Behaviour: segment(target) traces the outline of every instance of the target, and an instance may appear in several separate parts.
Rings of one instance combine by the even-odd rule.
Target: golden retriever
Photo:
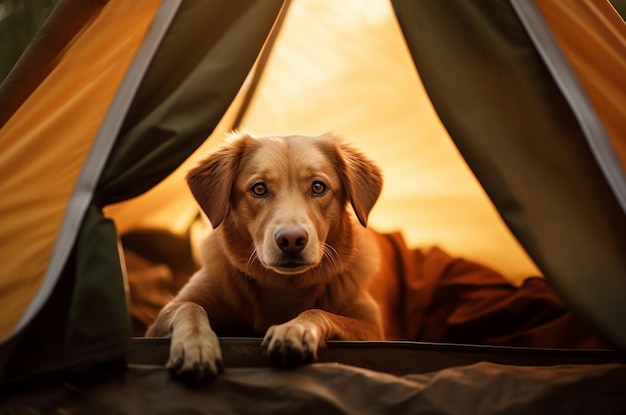
[[[382,340],[384,336],[380,310],[369,291],[369,283],[380,266],[380,253],[376,240],[366,226],[370,211],[379,197],[383,183],[380,169],[357,150],[330,134],[315,137],[293,136],[283,137],[275,136],[257,137],[240,132],[231,134],[229,141],[188,173],[187,180],[193,195],[213,226],[202,244],[202,267],[162,311],[148,331],[146,336],[171,336],[170,355],[167,366],[175,374],[196,379],[212,378],[222,371],[221,351],[216,333],[231,333],[238,328],[264,336],[262,344],[274,364],[288,366],[316,360],[318,348],[327,340]],[[351,205],[356,217],[347,209]]]

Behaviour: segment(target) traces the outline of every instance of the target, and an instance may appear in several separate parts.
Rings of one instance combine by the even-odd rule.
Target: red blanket
[[[461,258],[455,258],[438,248],[433,248],[426,251],[407,247],[400,233],[380,235],[387,240],[387,257],[393,256],[396,265],[388,268],[400,278],[398,301],[402,305],[398,312],[402,322],[401,336],[404,340],[544,348],[606,348],[605,344],[578,320],[572,314],[543,278],[533,277],[526,279],[520,287],[513,286],[500,274],[480,264]]]

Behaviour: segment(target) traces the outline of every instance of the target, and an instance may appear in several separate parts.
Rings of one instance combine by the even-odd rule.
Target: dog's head
[[[382,186],[382,176],[378,167],[356,150],[330,134],[314,137],[293,136],[285,137],[255,137],[247,133],[233,133],[226,144],[188,173],[187,180],[192,193],[214,227],[222,226],[226,244],[233,248],[228,254],[235,257],[236,264],[243,272],[258,261],[262,267],[280,274],[301,274],[323,262],[324,258],[332,262],[340,260],[338,252],[351,240],[351,222],[347,208],[349,201],[361,225],[366,226],[369,213],[379,196]]]

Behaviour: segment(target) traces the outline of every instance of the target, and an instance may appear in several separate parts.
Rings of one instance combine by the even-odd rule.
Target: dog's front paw
[[[266,348],[266,352],[268,356],[276,366],[282,367],[293,366],[301,364],[309,363],[317,359],[317,350],[322,342],[320,338],[319,330],[317,326],[309,322],[301,322],[290,321],[283,324],[271,326],[268,330],[261,345]]]
[[[218,338],[208,324],[193,328],[183,325],[174,327],[171,339],[170,354],[168,362],[166,366],[172,373],[183,380],[191,382],[199,382],[213,379],[219,374],[223,372],[223,367],[221,351]]]

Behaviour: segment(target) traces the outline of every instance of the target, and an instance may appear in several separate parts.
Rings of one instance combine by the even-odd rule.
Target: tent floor
[[[272,368],[263,354],[258,338],[221,338],[225,372],[212,382],[195,385],[185,384],[173,378],[163,366],[168,354],[168,339],[135,339],[133,349],[127,359],[128,367],[125,371],[113,370],[109,376],[96,380],[51,382],[0,389],[0,413],[117,413],[163,414],[196,413],[254,414],[265,413],[310,413],[407,414],[412,413],[515,414],[538,413],[565,414],[578,413],[601,414],[626,413],[626,395],[622,392],[626,381],[626,365],[622,356],[615,352],[590,350],[582,351],[510,348],[406,342],[329,342],[319,355],[320,363],[282,370]]]

